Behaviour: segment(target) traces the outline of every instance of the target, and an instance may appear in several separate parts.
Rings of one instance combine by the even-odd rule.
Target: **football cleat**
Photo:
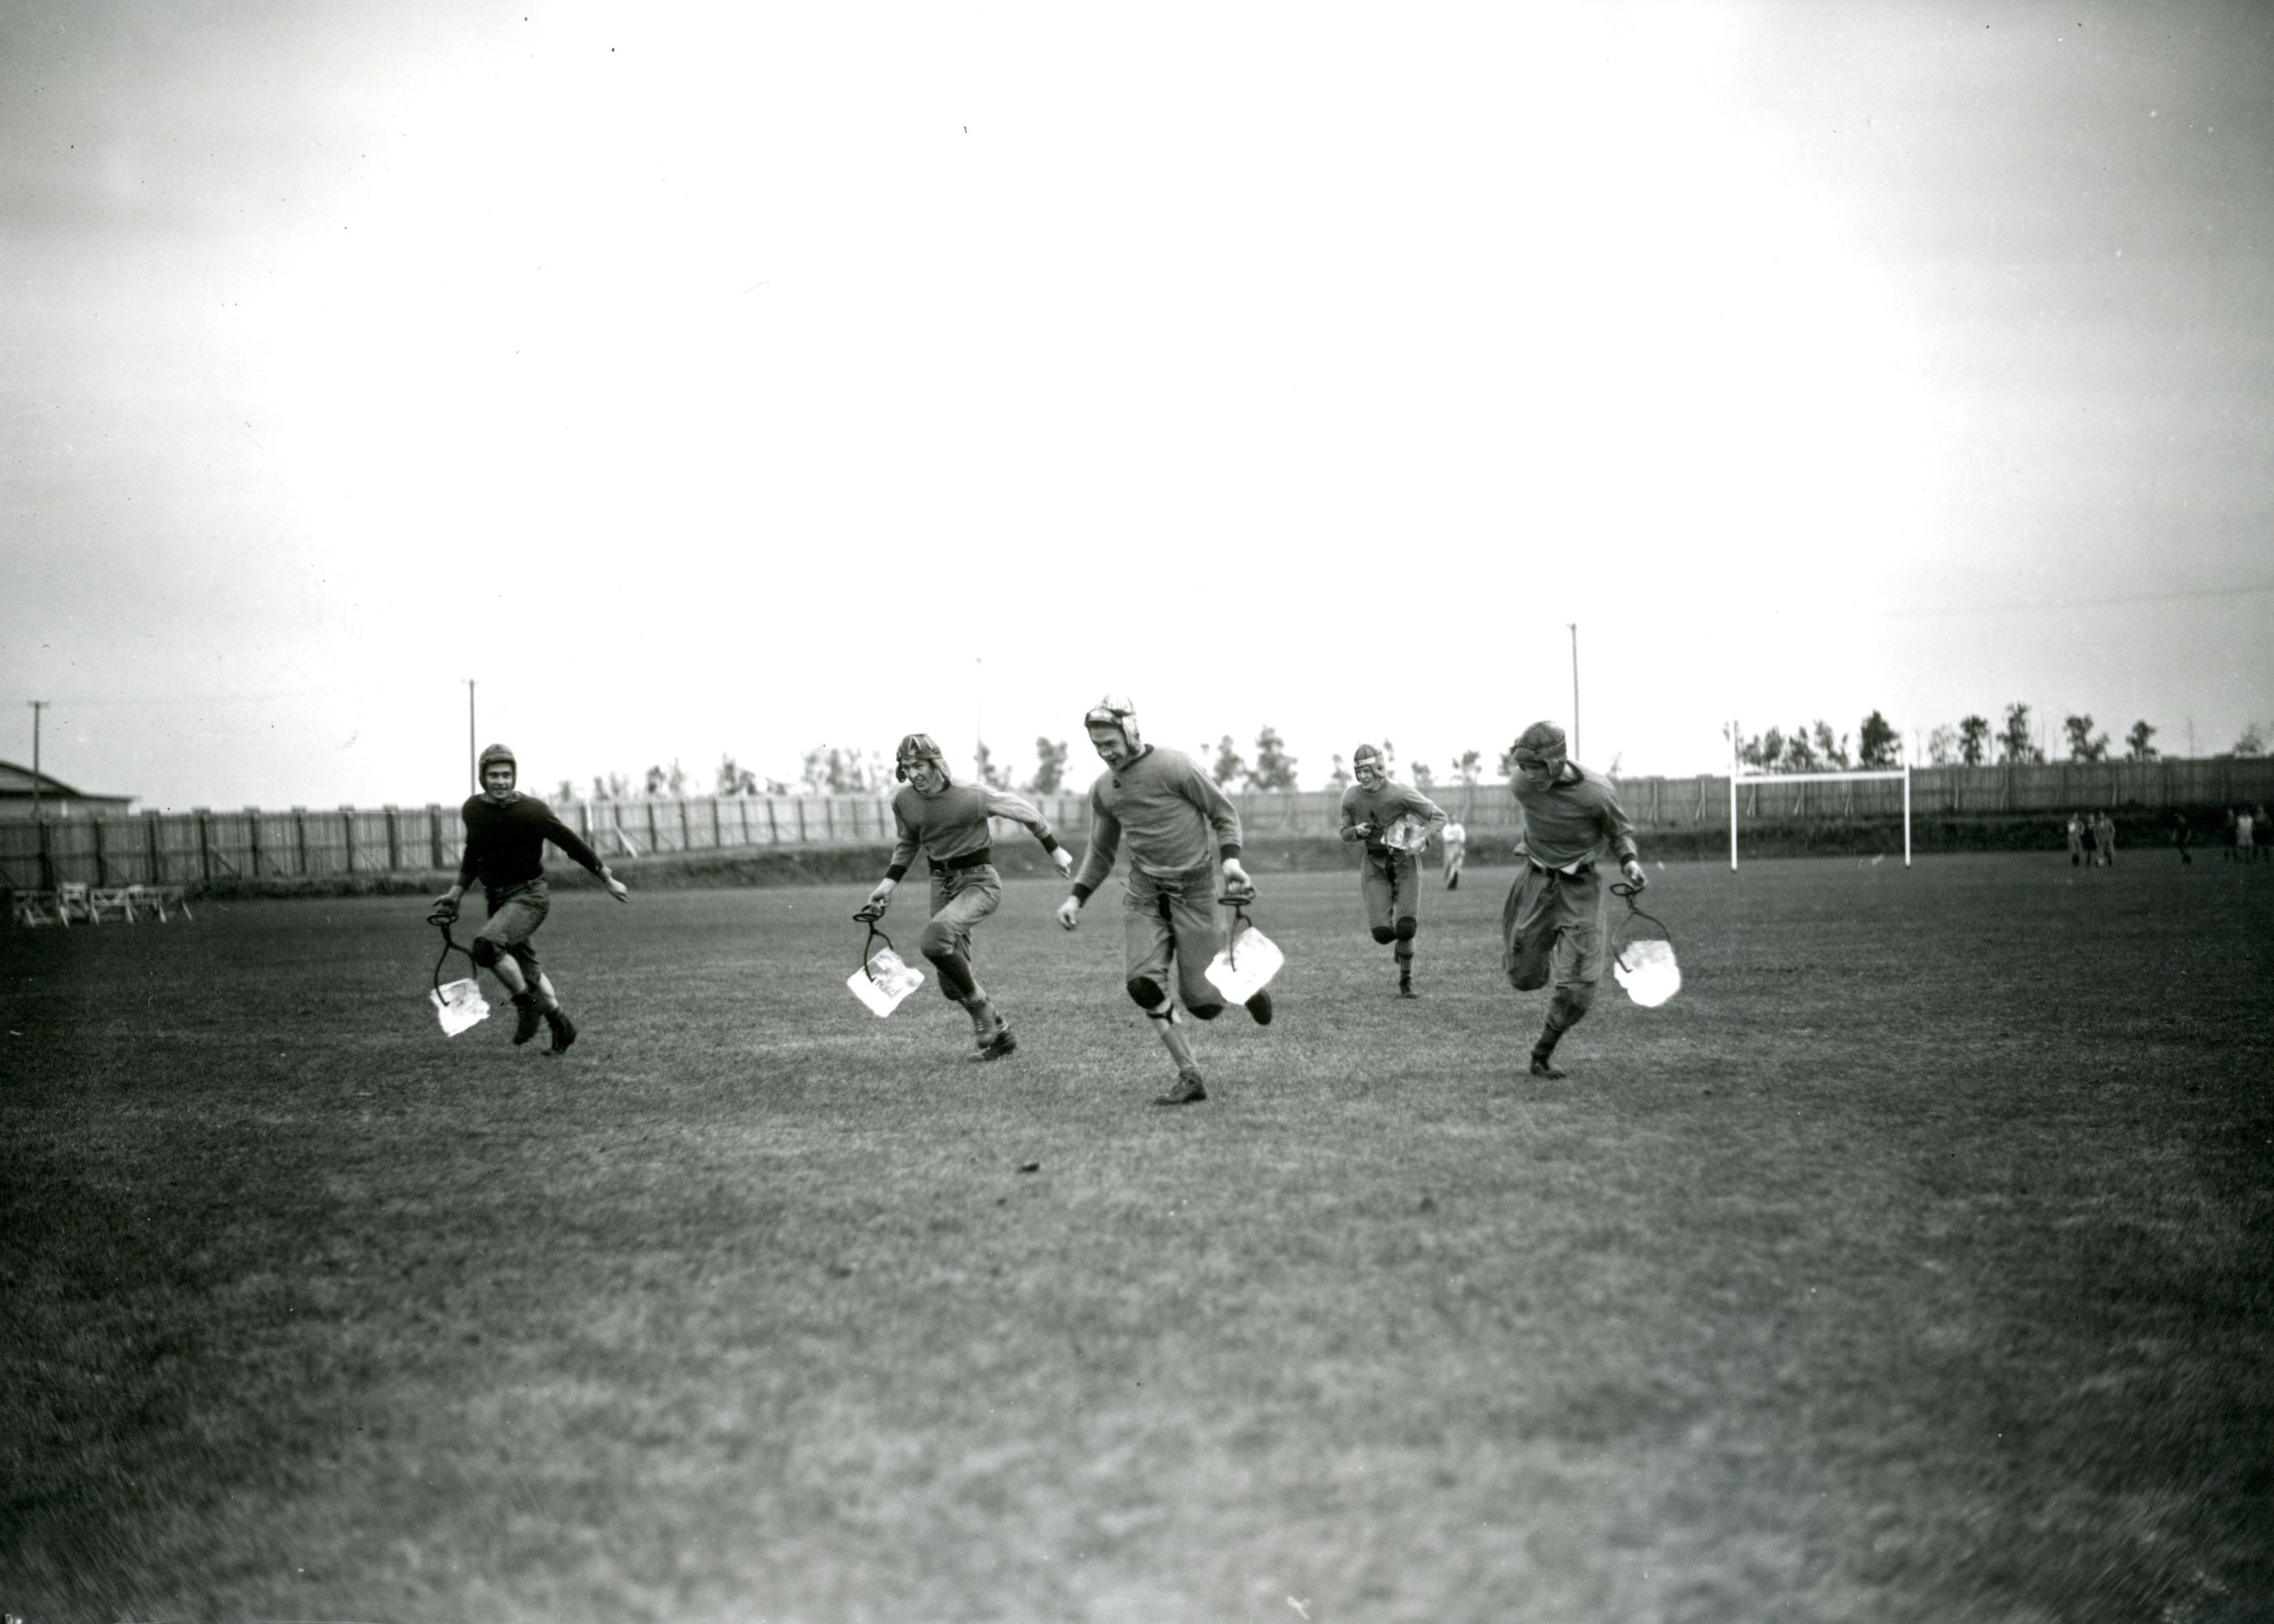
[[[974,1064],[989,1062],[1011,1055],[1017,1047],[1015,1037],[1005,1023],[998,1028],[991,1039],[979,1045],[970,1058]]]
[[[524,1045],[534,1037],[538,1028],[541,1014],[533,994],[523,993],[515,996],[513,1000],[516,1010],[516,1025],[511,1040],[516,1046]]]
[[[1177,1085],[1167,1093],[1156,1097],[1155,1103],[1161,1105],[1179,1105],[1204,1101],[1208,1097],[1201,1074],[1195,1070],[1187,1068],[1179,1071]]]
[[[1550,1080],[1563,1080],[1568,1074],[1553,1064],[1549,1057],[1535,1054],[1531,1058],[1529,1070],[1532,1076]]]
[[[1245,1002],[1245,1006],[1258,1026],[1269,1026],[1274,1019],[1274,1005],[1268,990],[1259,990]]]
[[[545,1019],[551,1029],[551,1045],[546,1053],[556,1056],[561,1054],[576,1041],[577,1034],[576,1026],[563,1010],[557,1007],[545,1012]]]

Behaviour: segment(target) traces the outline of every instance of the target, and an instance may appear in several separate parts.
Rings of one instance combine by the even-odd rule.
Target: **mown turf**
[[[1257,920],[1288,951],[1276,1025],[1194,1026],[1214,1099],[1185,1111],[1148,1105],[1170,1073],[1122,990],[1113,887],[1068,938],[1049,921],[1055,885],[1013,883],[979,960],[1022,1039],[1010,1061],[966,1065],[967,1021],[929,988],[883,1023],[851,998],[859,888],[562,897],[541,941],[585,1036],[565,1061],[509,1048],[505,1019],[445,1041],[423,1004],[434,938],[410,899],[234,904],[171,926],[5,934],[0,1208],[0,1606],[26,1619],[1142,1620],[2190,1620],[2274,1595],[2269,932],[2274,869],[2147,861],[2084,876],[2047,855],[1664,868],[1647,899],[1675,931],[1687,986],[1663,1011],[1636,1010],[1612,988],[1564,1048],[1568,1083],[1522,1074],[1543,1004],[1499,982],[1495,935],[1505,873],[1427,893],[1418,1004],[1395,1001],[1389,955],[1365,937],[1353,876],[1268,876]],[[922,914],[913,891],[887,924],[911,954]]]

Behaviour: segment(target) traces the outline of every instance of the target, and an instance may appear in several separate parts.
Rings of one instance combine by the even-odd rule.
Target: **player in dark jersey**
[[[1630,822],[1608,779],[1569,760],[1562,729],[1542,721],[1528,727],[1515,743],[1511,792],[1524,815],[1525,831],[1516,852],[1525,862],[1503,906],[1503,970],[1514,989],[1527,991],[1555,984],[1543,1032],[1531,1053],[1530,1073],[1536,1077],[1558,1080],[1566,1074],[1553,1064],[1553,1054],[1563,1034],[1582,1019],[1592,1004],[1605,959],[1603,929],[1605,894],[1596,868],[1602,858],[1615,856],[1627,882],[1638,888],[1645,883]]]
[[[1371,742],[1359,745],[1352,758],[1357,782],[1345,790],[1341,803],[1341,838],[1346,842],[1362,842],[1361,889],[1371,934],[1377,944],[1393,946],[1399,998],[1416,997],[1412,981],[1419,890],[1418,854],[1428,838],[1447,825],[1447,815],[1417,788],[1390,780],[1383,751]]]
[[[972,1019],[977,1062],[990,1061],[1012,1054],[1017,1044],[1011,1030],[973,973],[970,962],[971,930],[997,909],[1002,895],[1002,878],[991,862],[991,817],[1018,822],[1043,844],[1061,876],[1071,872],[1073,861],[1036,808],[1017,795],[983,785],[959,786],[951,781],[941,748],[929,733],[911,733],[897,748],[895,776],[905,782],[892,801],[898,841],[885,876],[869,895],[869,906],[881,914],[921,848],[930,853],[931,917],[922,936],[921,951],[937,969],[943,995],[964,1006]]]
[[[482,752],[477,767],[483,792],[467,800],[461,809],[466,843],[456,883],[437,900],[436,906],[455,920],[461,899],[475,879],[482,882],[489,916],[471,949],[476,964],[489,968],[508,989],[517,1012],[513,1042],[524,1045],[534,1036],[541,1019],[551,1029],[550,1054],[562,1054],[578,1035],[538,958],[531,938],[549,911],[549,886],[543,871],[543,845],[548,840],[598,877],[619,903],[628,899],[628,891],[580,836],[560,821],[544,802],[516,792],[517,762],[508,748],[495,743]]]

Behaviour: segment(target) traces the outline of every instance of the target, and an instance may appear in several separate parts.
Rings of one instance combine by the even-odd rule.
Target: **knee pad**
[[[1223,1013],[1225,1007],[1221,1002],[1203,1004],[1193,1004],[1189,1006],[1190,1014],[1202,1021],[1212,1021]]]
[[[1400,942],[1411,942],[1418,933],[1418,917],[1409,916],[1397,920],[1395,929],[1395,936]]]
[[[1375,926],[1371,929],[1372,938],[1378,944],[1386,944],[1395,939],[1397,933],[1390,926]]]
[[[503,954],[500,946],[494,940],[478,936],[471,947],[471,957],[478,966],[493,969]]]
[[[1165,993],[1159,984],[1148,977],[1133,977],[1125,983],[1129,995],[1137,1004],[1148,1014],[1157,1014],[1167,1003]]]

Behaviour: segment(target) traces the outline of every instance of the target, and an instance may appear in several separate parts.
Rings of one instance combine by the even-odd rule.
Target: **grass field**
[[[1117,881],[1069,938],[1049,921],[1056,885],[1015,882],[979,961],[1023,1041],[1010,1061],[967,1065],[968,1022],[929,988],[882,1023],[848,994],[860,888],[562,896],[540,944],[585,1036],[563,1061],[508,1047],[505,1018],[446,1041],[424,1004],[435,937],[410,898],[225,904],[176,925],[1,934],[0,1609],[34,1624],[70,1620],[2187,1620],[2252,1617],[2274,1597],[2274,871],[2162,854],[2080,876],[2057,855],[1668,867],[1648,894],[1682,950],[1685,991],[1654,1012],[1605,994],[1562,1051],[1569,1082],[1523,1075],[1544,1002],[1499,982],[1495,933],[1505,873],[1427,893],[1418,1004],[1399,1004],[1348,876],[1265,876],[1257,920],[1288,951],[1276,1026],[1195,1026],[1214,1099],[1182,1111],[1148,1105],[1170,1072],[1120,986]],[[915,891],[888,924],[913,956]]]

